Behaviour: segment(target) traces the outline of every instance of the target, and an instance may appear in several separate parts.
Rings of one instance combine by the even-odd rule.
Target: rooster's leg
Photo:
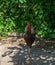
[[[28,58],[26,60],[27,63],[31,63],[32,62],[31,55],[30,50],[31,52],[31,49],[28,45],[28,52],[27,50],[28,54]]]
[[[30,59],[31,57],[31,52],[30,54],[31,49],[28,45],[28,55]]]

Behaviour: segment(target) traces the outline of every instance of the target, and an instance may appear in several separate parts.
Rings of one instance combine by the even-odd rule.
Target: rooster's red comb
[[[30,22],[27,22],[27,31],[30,31]]]

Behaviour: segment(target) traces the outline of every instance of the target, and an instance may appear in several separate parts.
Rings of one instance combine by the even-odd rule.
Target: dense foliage
[[[0,35],[7,34],[7,32],[12,32],[16,31],[20,32],[24,32],[24,29],[27,21],[30,21],[31,22],[31,26],[36,25],[37,27],[37,34],[40,35],[42,34],[43,35],[46,37],[49,37],[50,34],[55,34],[55,0],[0,0]]]

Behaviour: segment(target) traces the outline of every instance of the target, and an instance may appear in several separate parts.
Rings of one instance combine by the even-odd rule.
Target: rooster
[[[34,43],[36,33],[35,30],[36,30],[36,26],[33,27],[31,31],[30,22],[28,22],[26,26],[26,32],[24,36],[24,40],[26,41],[28,47],[29,45],[30,49],[32,46],[33,41]]]
[[[29,58],[30,56],[30,52],[32,45],[33,41],[34,43],[36,32],[35,34],[36,30],[36,26],[33,27],[31,31],[31,29],[30,22],[27,22],[26,29],[25,27],[26,31],[24,37],[25,42],[26,41],[28,48]]]

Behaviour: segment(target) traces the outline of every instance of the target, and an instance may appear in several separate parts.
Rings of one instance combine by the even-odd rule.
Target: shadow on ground
[[[21,45],[19,46],[18,44],[16,48],[16,46],[14,47],[10,47],[6,48],[10,50],[8,51],[7,51],[1,56],[3,57],[8,56],[13,60],[7,62],[11,62],[15,65],[55,65],[55,48],[52,47],[52,46],[48,48],[47,47],[45,48],[46,47],[43,48],[39,46],[33,46],[31,49],[31,56],[32,62],[28,63],[29,62],[26,62],[27,57],[28,58],[27,50],[28,52],[27,46],[25,45]]]

